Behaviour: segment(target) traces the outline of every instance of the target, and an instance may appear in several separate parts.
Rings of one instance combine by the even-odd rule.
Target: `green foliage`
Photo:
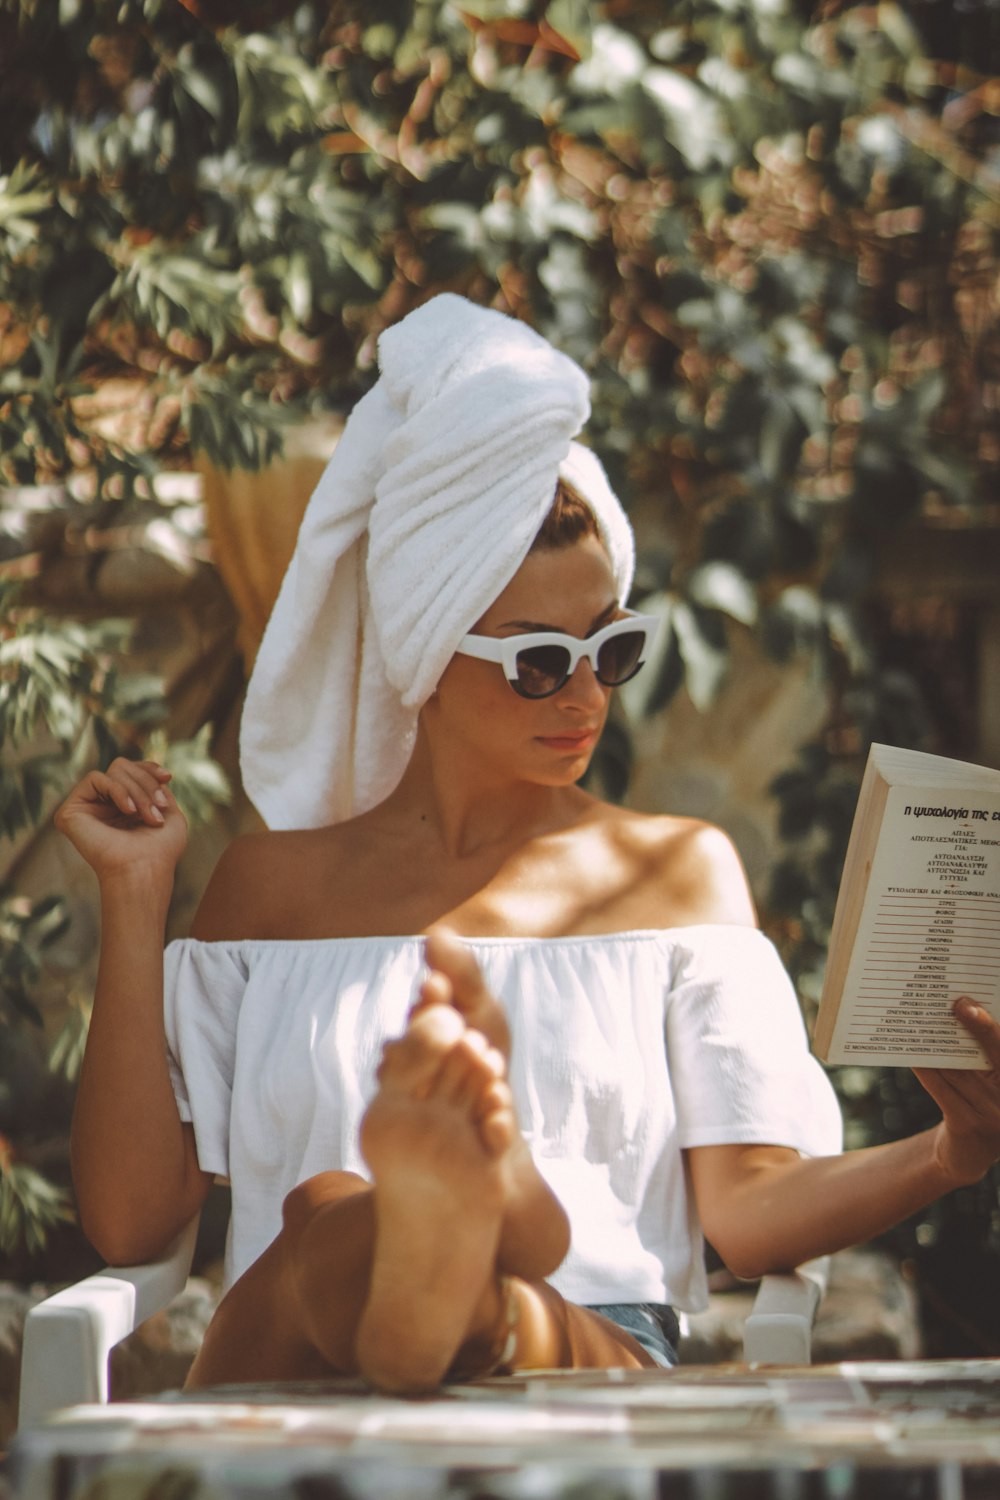
[[[23,1246],[32,1254],[43,1249],[49,1227],[73,1217],[67,1191],[19,1157],[20,1136],[34,1137],[33,1125],[40,1098],[47,1093],[44,1083],[45,1060],[24,1033],[42,1025],[42,1019],[31,995],[45,968],[45,950],[65,932],[67,923],[63,903],[54,896],[35,903],[0,888],[0,1254],[11,1255]]]
[[[121,667],[131,631],[125,621],[80,622],[48,616],[23,600],[21,588],[0,581],[0,836],[8,842],[43,822],[54,796],[61,795],[95,763],[103,765],[116,755],[144,753],[170,759],[179,801],[192,823],[203,821],[231,795],[225,778],[210,754],[211,727],[206,725],[193,740],[169,744],[158,725],[165,708],[160,680]],[[52,1226],[72,1216],[66,1189],[26,1158],[41,1148],[60,1124],[53,1114],[60,1079],[72,1085],[78,1073],[90,1004],[73,996],[62,1028],[47,1055],[42,1039],[43,1018],[33,996],[47,975],[47,954],[68,932],[65,903],[54,895],[35,902],[0,886],[0,1254],[39,1253]]]
[[[5,1163],[0,1149],[0,1253],[11,1254],[23,1244],[29,1253],[38,1253],[44,1248],[48,1230],[54,1225],[72,1220],[72,1211],[66,1194],[35,1169],[19,1163]]]
[[[23,338],[33,308],[45,325],[19,357],[17,388],[37,407],[35,449],[61,474],[66,462],[40,408],[73,409],[71,379],[118,373],[182,404],[183,423],[167,444],[191,440],[221,463],[258,464],[275,451],[276,409],[353,400],[371,368],[370,334],[434,287],[457,285],[528,317],[593,369],[600,445],[642,492],[669,454],[665,505],[700,536],[711,508],[759,512],[756,559],[743,547],[734,561],[758,584],[765,566],[792,567],[853,510],[889,519],[914,508],[930,488],[966,503],[977,481],[961,453],[943,463],[934,420],[948,396],[940,352],[926,371],[908,339],[891,343],[907,320],[922,335],[951,315],[939,284],[970,226],[996,227],[984,132],[941,125],[950,92],[893,5],[809,25],[792,6],[707,3],[682,9],[669,27],[643,9],[501,3],[462,7],[428,5],[302,6],[264,31],[230,25],[212,36],[177,7],[99,4],[67,6],[55,31],[34,14],[18,37],[28,66],[53,47],[63,60],[7,145],[7,203],[0,226],[16,226],[0,287]],[[27,433],[8,456],[9,471],[23,479]],[[67,264],[91,296],[59,294]],[[698,489],[693,515],[677,488]],[[891,315],[870,319],[874,301]]]
[[[71,1086],[78,1080],[82,1064],[92,1010],[92,1002],[71,994],[63,1023],[53,1042],[49,1053],[48,1064],[53,1076],[65,1079]]]
[[[62,935],[67,925],[63,903],[54,897],[34,903],[11,892],[0,891],[0,1036],[14,1029],[25,1018],[40,1027],[41,1017],[31,997],[33,987],[37,984],[44,966],[44,950]]]
[[[38,608],[18,606],[15,586],[0,584],[0,751],[7,751],[0,781],[0,833],[9,839],[41,819],[46,790],[67,789],[95,759],[104,763],[120,752],[119,726],[148,727],[162,716],[163,706],[159,680],[144,674],[122,673],[118,665],[130,632],[127,622],[106,620],[88,624],[48,617]]]
[[[195,737],[189,740],[169,742],[161,731],[153,732],[144,748],[146,757],[168,765],[172,773],[170,789],[191,824],[197,825],[208,820],[217,807],[231,804],[232,796],[228,779],[219,764],[211,758],[212,725],[205,724]]]

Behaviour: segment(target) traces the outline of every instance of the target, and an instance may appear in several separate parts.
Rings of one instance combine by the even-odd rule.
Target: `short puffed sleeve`
[[[804,1023],[792,983],[774,946],[759,930],[737,926],[716,926],[690,930],[676,949],[666,1008],[666,1037],[670,1074],[676,1100],[680,1147],[726,1144],[762,1143],[792,1147],[808,1155],[836,1154],[842,1147],[842,1125],[839,1107],[829,1079],[809,1050]]]
[[[207,943],[186,939],[169,943],[164,956],[164,1014],[169,1072],[181,1119],[193,1124],[200,1169],[222,1176],[229,1176],[230,1117],[239,1014],[248,976],[239,944]]]

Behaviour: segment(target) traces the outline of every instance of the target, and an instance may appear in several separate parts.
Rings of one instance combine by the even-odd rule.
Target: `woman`
[[[595,460],[571,440],[587,414],[583,374],[523,326],[449,296],[427,303],[380,340],[381,379],[355,410],[309,510],[248,691],[242,747],[245,784],[274,831],[239,840],[223,855],[187,939],[168,948],[164,1024],[163,924],[185,828],[162,767],[121,761],[85,779],[57,819],[101,879],[104,932],[98,988],[74,1127],[74,1171],[83,1225],[100,1252],[118,1263],[154,1257],[200,1205],[216,1172],[234,1184],[226,1292],[188,1383],[359,1373],[384,1390],[413,1392],[503,1368],[651,1366],[674,1362],[672,1305],[703,1306],[702,1230],[737,1275],[753,1277],[871,1237],[958,1184],[975,1181],[1000,1154],[1000,1026],[966,1001],[956,1011],[989,1055],[991,1072],[921,1074],[944,1119],[920,1137],[842,1156],[833,1094],[807,1049],[791,986],[756,923],[740,862],[723,834],[694,820],[631,814],[579,788],[617,685],[641,667],[653,625],[626,613],[632,536]]]

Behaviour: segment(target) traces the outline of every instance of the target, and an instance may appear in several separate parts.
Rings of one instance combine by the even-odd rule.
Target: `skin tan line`
[[[421,713],[416,749],[401,783],[384,803],[350,822],[307,832],[266,832],[237,840],[222,856],[196,917],[191,936],[202,940],[293,939],[426,933],[428,973],[402,1036],[387,1046],[360,1137],[369,1178],[331,1169],[298,1185],[284,1201],[282,1232],[222,1299],[188,1384],[360,1373],[384,1391],[418,1392],[493,1368],[503,1353],[507,1367],[640,1367],[653,1360],[629,1335],[597,1314],[566,1302],[546,1281],[567,1254],[570,1226],[523,1143],[505,1074],[511,1044],[503,1014],[460,936],[575,936],[712,923],[755,925],[754,909],[738,857],[723,833],[694,819],[636,814],[598,800],[578,787],[607,716],[611,694],[583,659],[562,691],[540,701],[519,698],[493,663],[456,655]],[[164,1046],[162,953],[168,902],[187,831],[164,768],[120,760],[83,780],[57,814],[57,824],[94,869],[101,887],[103,938],[98,986],[73,1130],[73,1168],[83,1228],[111,1264],[154,1259],[202,1203],[212,1180],[199,1169],[192,1128],[180,1121],[168,1074]],[[955,1010],[990,1058],[989,1072],[922,1071],[917,1075],[943,1112],[940,1123],[912,1138],[835,1157],[807,1158],[778,1145],[717,1145],[684,1153],[705,1234],[737,1276],[754,1277],[869,1239],[956,1186],[977,1182],[1000,1154],[1000,1028],[967,1000]],[[598,539],[587,536],[568,545],[534,550],[474,629],[497,637],[545,627],[583,637],[619,615],[610,563]]]

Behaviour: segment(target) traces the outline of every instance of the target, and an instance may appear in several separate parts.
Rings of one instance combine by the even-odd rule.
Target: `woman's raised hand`
[[[55,815],[55,826],[63,833],[102,880],[142,867],[171,875],[187,843],[187,822],[168,786],[172,774],[154,761],[132,761],[118,757],[105,772],[91,771],[74,789]]]
[[[1000,1025],[982,1008],[965,996],[955,1003],[955,1015],[984,1050],[988,1064],[985,1069],[914,1069],[916,1076],[941,1109],[942,1117],[935,1154],[955,1186],[971,1184],[979,1180],[1000,1156]]]

